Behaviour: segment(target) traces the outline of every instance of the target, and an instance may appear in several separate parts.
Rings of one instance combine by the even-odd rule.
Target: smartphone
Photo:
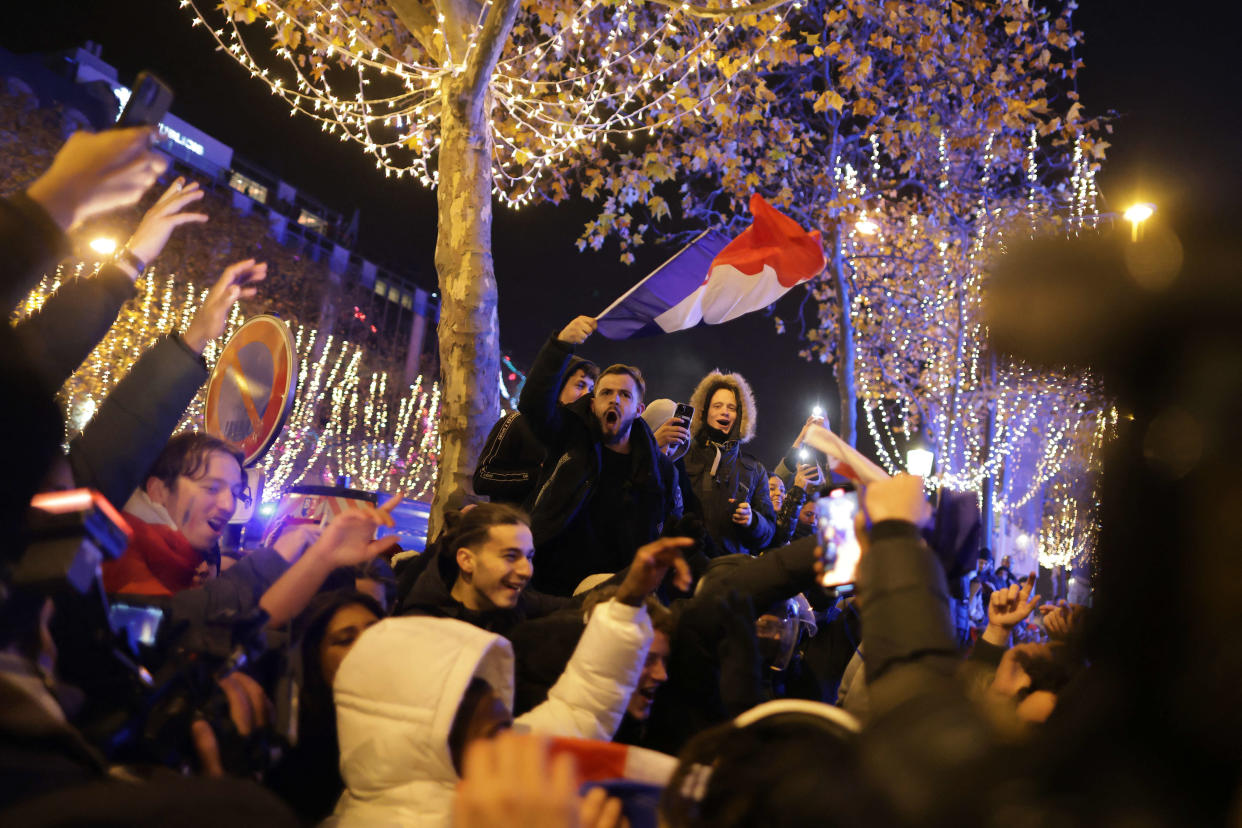
[[[173,100],[173,92],[170,86],[153,74],[143,71],[138,75],[127,103],[116,124],[117,128],[126,128],[144,126],[157,126],[167,113]]]
[[[836,489],[815,501],[815,516],[823,573],[820,582],[824,587],[838,587],[853,583],[860,556],[860,549],[855,533],[854,521],[857,508],[857,493]]]
[[[678,403],[675,410],[674,419],[680,419],[686,428],[689,428],[693,419],[695,410],[693,406],[685,403]]]
[[[136,644],[151,646],[155,644],[164,615],[163,611],[159,606],[143,605],[133,605],[121,602],[113,602],[109,607],[108,614],[110,626],[118,634],[123,631],[132,648],[136,651]]]

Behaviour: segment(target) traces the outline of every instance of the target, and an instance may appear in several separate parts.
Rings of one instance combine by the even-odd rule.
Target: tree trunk
[[[499,413],[498,385],[499,365],[497,294],[492,255],[492,140],[487,115],[490,100],[485,87],[471,96],[462,76],[445,76],[442,89],[441,145],[439,149],[438,230],[435,260],[442,299],[438,329],[441,386],[440,447],[437,482],[427,538],[434,538],[441,528],[446,500],[456,491],[472,492],[471,478],[487,434]]]
[[[996,397],[996,382],[997,368],[995,354],[989,354],[989,387],[991,391],[991,397],[988,402],[987,428],[985,445],[981,462],[986,464],[995,448],[1000,425],[997,418],[998,403]],[[993,474],[985,479],[982,501],[983,546],[992,549],[995,535],[995,508],[997,477],[1002,474],[1004,464]]]
[[[851,447],[857,447],[857,409],[858,405],[856,385],[856,344],[851,312],[852,306],[852,292],[842,251],[841,235],[839,227],[832,231],[833,256],[832,263],[838,299],[837,339],[837,378],[841,415],[833,430]]]

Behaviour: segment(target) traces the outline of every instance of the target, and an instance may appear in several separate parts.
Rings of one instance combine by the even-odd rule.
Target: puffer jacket
[[[666,521],[681,515],[681,496],[672,462],[659,451],[650,428],[639,416],[633,420],[630,438],[635,470],[628,486],[633,500],[631,521],[624,528],[635,546],[625,550],[625,559],[619,562],[603,552],[600,541],[610,539],[611,530],[591,525],[590,507],[601,472],[603,447],[588,395],[565,407],[557,402],[566,374],[574,364],[571,346],[552,337],[536,357],[518,407],[537,438],[550,448],[534,492],[527,503],[536,550],[533,586],[548,593],[568,595],[585,575],[616,571],[628,564],[636,548],[659,537]]]
[[[685,511],[699,514],[712,537],[725,554],[756,554],[770,545],[776,532],[776,518],[768,492],[768,472],[759,460],[741,450],[741,445],[753,438],[755,432],[756,408],[751,388],[740,375],[713,371],[700,382],[691,398],[691,404],[695,407],[690,450],[683,459],[688,488],[695,499],[686,498]],[[731,388],[739,401],[739,412],[729,435],[722,435],[705,423],[706,411],[711,396],[721,387]],[[749,526],[742,526],[731,521],[737,504],[744,500],[750,503],[753,519]]]
[[[347,788],[327,826],[411,826],[415,828],[450,827],[457,777],[447,740],[463,696],[473,678],[483,678],[511,711],[514,697],[514,656],[506,639],[455,619],[424,617],[386,618],[363,634],[341,664],[334,685],[342,776]],[[594,611],[576,651],[545,702],[514,721],[515,729],[576,738],[611,740],[640,676],[653,633],[645,609],[611,601]]]

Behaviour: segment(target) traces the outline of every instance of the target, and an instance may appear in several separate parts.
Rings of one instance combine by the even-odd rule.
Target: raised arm
[[[124,303],[136,294],[134,284],[142,268],[151,263],[162,251],[174,229],[186,223],[200,223],[208,219],[205,214],[181,211],[203,198],[203,193],[196,183],[187,184],[179,177],[144,216],[115,262],[106,264],[95,274],[70,280],[61,286],[38,311],[15,325],[15,331],[51,389],[59,388],[86,358],[107,333]]]
[[[518,408],[537,438],[548,446],[558,441],[565,426],[564,412],[559,403],[559,396],[576,346],[582,344],[596,328],[593,318],[583,316],[575,319],[554,338],[549,339],[537,355],[521,395]]]

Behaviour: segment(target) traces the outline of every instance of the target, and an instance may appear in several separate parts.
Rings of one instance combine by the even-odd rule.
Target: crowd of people
[[[1213,745],[1165,777],[1153,759],[1177,728],[1153,725],[1142,749],[1096,743],[1164,710],[1139,707],[1132,665],[1110,648],[1134,605],[1122,600],[1089,609],[1037,595],[1035,572],[1020,577],[980,547],[980,512],[972,494],[928,491],[920,478],[843,465],[810,444],[823,419],[811,418],[771,469],[745,449],[758,429],[756,400],[743,376],[713,370],[684,399],[650,399],[641,368],[623,363],[601,368],[581,354],[596,326],[592,317],[574,318],[539,351],[517,408],[492,428],[472,481],[421,554],[399,555],[394,535],[375,539],[401,498],[345,510],[325,525],[294,524],[237,558],[221,558],[218,544],[245,491],[244,459],[230,444],[201,433],[172,433],[207,374],[203,349],[221,334],[234,303],[260,290],[266,266],[250,259],[225,268],[185,331],[170,333],[142,356],[67,448],[54,394],[107,331],[138,277],[179,227],[206,221],[196,185],[171,180],[112,263],[61,287],[34,316],[2,328],[3,435],[12,461],[0,478],[4,514],[0,582],[0,822],[6,825],[109,824],[415,826],[824,826],[1078,824],[1209,824],[1237,814],[1237,748],[1227,740],[1180,732],[1181,745]],[[0,284],[11,310],[66,250],[67,234],[88,217],[138,202],[166,171],[146,128],[73,135],[41,178],[0,202]],[[856,492],[859,566],[848,584],[823,585],[827,556],[814,505],[844,488]],[[82,489],[98,493],[50,518],[47,493]]]

